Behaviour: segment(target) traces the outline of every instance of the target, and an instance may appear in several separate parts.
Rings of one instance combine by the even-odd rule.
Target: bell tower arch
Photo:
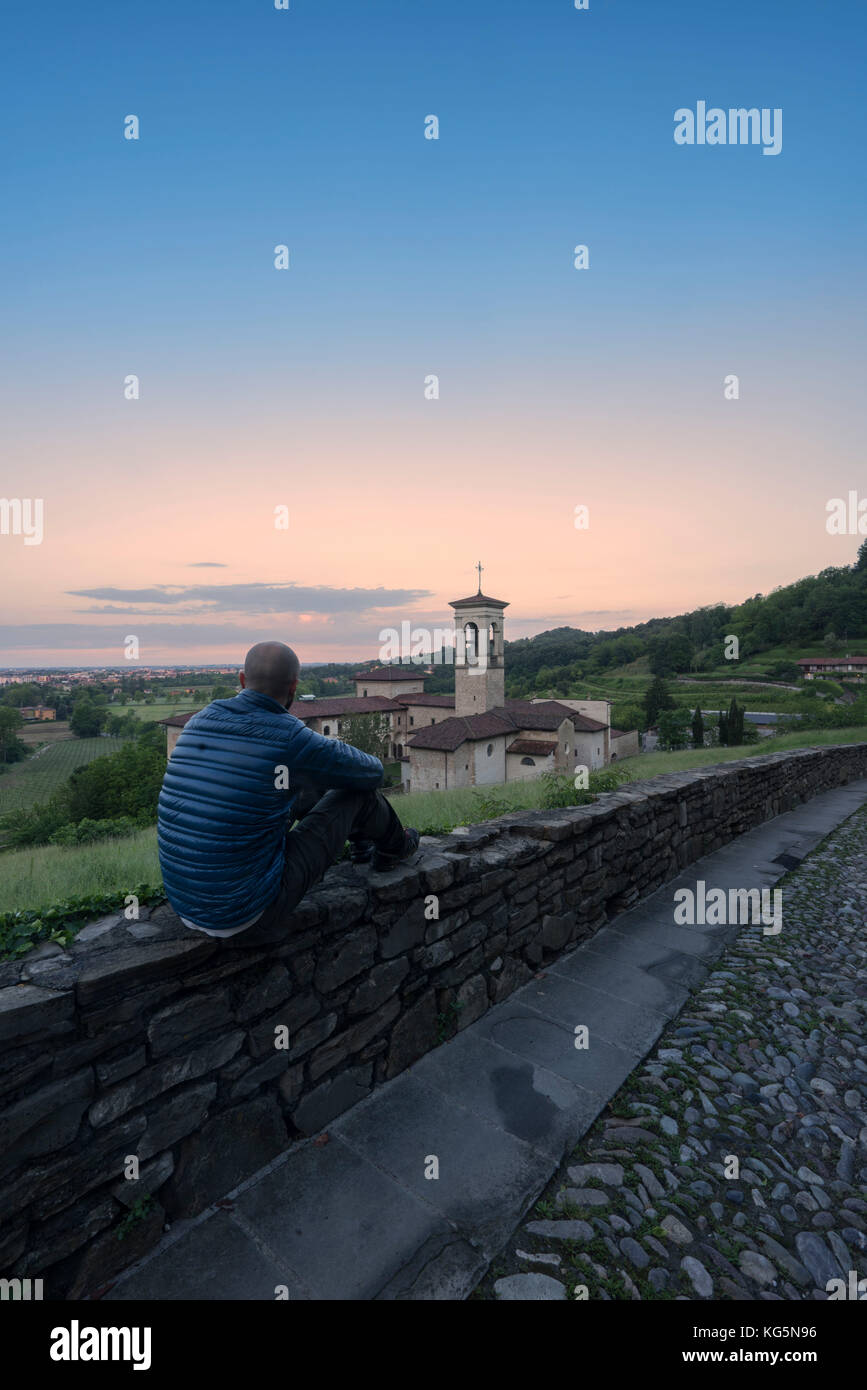
[[[454,611],[455,645],[455,715],[462,716],[481,713],[504,704],[504,611],[508,603],[483,594],[481,587],[482,565],[478,562],[479,586],[476,595],[449,602]]]

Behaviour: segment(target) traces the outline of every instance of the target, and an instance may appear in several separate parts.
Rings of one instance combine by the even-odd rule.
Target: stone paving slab
[[[803,855],[867,800],[867,779],[820,795],[707,856],[464,1030],[329,1125],[330,1142],[302,1141],[177,1235],[176,1231],[114,1285],[107,1299],[273,1298],[276,1284],[288,1286],[290,1299],[464,1299],[533,1201],[677,1011],[677,998],[703,980],[711,964],[739,929],[680,927],[672,922],[674,888],[704,880],[710,886],[762,886],[787,872],[777,855]],[[574,1026],[582,1022],[598,1030],[592,1050],[574,1046]],[[440,1178],[423,1178],[425,1155],[440,1158]]]
[[[118,1300],[273,1300],[275,1287],[280,1284],[287,1285],[290,1299],[308,1299],[312,1296],[301,1279],[281,1261],[276,1261],[260,1251],[257,1245],[226,1211],[220,1210],[208,1219],[192,1225],[181,1239],[167,1248],[161,1257],[144,1264],[135,1277],[117,1285],[107,1297]]]
[[[448,1097],[424,1085],[413,1072],[407,1072],[386,1088],[381,1099],[375,1095],[331,1124],[329,1130],[418,1199],[446,1218],[463,1234],[492,1257],[531,1204],[549,1171],[550,1157],[456,1103],[456,1097]],[[439,1177],[427,1178],[424,1171],[429,1156],[437,1158]],[[371,1121],[366,1111],[369,1106],[373,1113]]]
[[[468,1028],[444,1048],[438,1048],[421,1059],[411,1073],[427,1085],[453,1098],[458,1098],[463,1106],[558,1161],[573,1136],[576,1122],[590,1124],[598,1109],[598,1095],[571,1082],[533,1061],[511,1054]]]
[[[550,978],[562,977],[602,993],[670,1018],[677,1014],[688,997],[689,989],[683,985],[626,962],[621,953],[616,959],[594,956],[589,951],[579,951],[572,954],[545,971]]]

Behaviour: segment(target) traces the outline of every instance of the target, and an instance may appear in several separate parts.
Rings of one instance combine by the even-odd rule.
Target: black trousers
[[[288,919],[308,890],[322,878],[327,870],[339,857],[347,840],[369,840],[386,852],[396,852],[403,844],[403,827],[388,799],[379,791],[355,792],[307,787],[297,799],[292,813],[300,822],[286,833],[284,866],[279,892],[252,927],[224,939],[222,948],[251,947],[274,943],[287,938]]]

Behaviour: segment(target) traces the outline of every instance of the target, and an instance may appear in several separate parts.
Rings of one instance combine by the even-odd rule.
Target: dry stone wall
[[[301,903],[284,946],[244,952],[186,930],[166,904],[129,923],[120,915],[90,924],[67,950],[46,943],[20,961],[0,963],[0,1275],[43,1279],[46,1298],[80,1298],[95,1294],[159,1240],[167,1222],[197,1214],[300,1137],[317,1134],[330,1120],[527,981],[540,967],[594,932],[698,858],[819,792],[867,775],[867,743],[765,755],[625,786],[586,807],[511,814],[461,833],[424,841],[418,862],[385,875],[341,864]]]

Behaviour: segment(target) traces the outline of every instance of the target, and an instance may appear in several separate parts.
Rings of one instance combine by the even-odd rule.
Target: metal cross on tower
[[[483,568],[480,561],[478,562],[476,567],[478,571],[479,575],[479,582],[478,593],[481,594],[481,577]]]

